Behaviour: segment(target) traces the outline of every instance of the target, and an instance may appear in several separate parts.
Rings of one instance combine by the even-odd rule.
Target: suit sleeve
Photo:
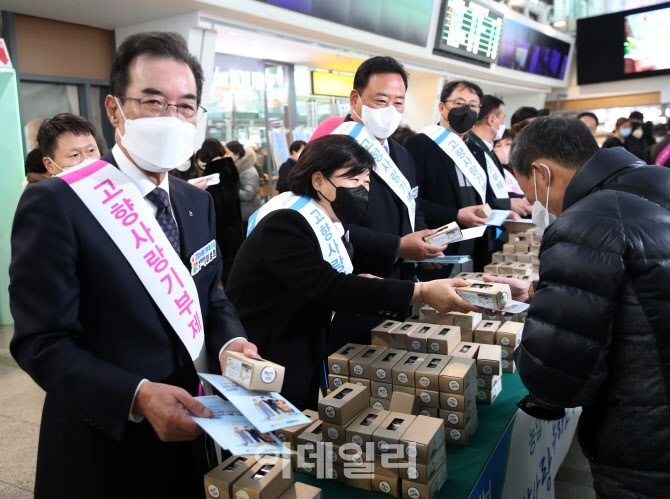
[[[572,407],[592,405],[596,402],[598,392],[608,373],[606,358],[609,352],[614,318],[620,293],[627,274],[623,259],[623,226],[614,216],[579,211],[565,214],[549,228],[542,243],[540,277],[524,328],[522,341],[514,356],[522,380],[529,392],[543,402],[560,407]]]
[[[205,334],[207,350],[214,358],[218,358],[218,354],[221,348],[230,340],[237,337],[248,338],[235,308],[219,285],[223,266],[223,258],[219,257],[214,259],[215,271],[213,275],[217,277],[210,282],[207,315],[205,319]],[[209,211],[209,229],[211,238],[216,239],[216,219],[215,210],[212,198],[208,195]],[[217,244],[217,254],[221,256],[221,251]]]
[[[62,192],[56,191],[57,183],[48,181],[28,189],[20,200],[14,220],[11,240],[12,256],[10,267],[10,304],[15,323],[15,333],[10,345],[11,352],[18,363],[48,394],[80,412],[83,420],[91,422],[117,440],[123,436],[136,389],[142,378],[95,356],[80,346],[87,341],[86,334],[79,320],[79,281],[78,254],[80,250],[74,230],[62,201]]]
[[[268,248],[273,248],[264,255],[266,268],[296,293],[309,301],[329,308],[335,311],[358,313],[383,314],[388,311],[390,315],[397,317],[403,316],[411,300],[414,289],[414,283],[407,281],[365,278],[352,274],[348,275],[336,271],[321,256],[321,251],[310,226],[299,213],[287,210],[274,214],[262,227],[264,242]]]

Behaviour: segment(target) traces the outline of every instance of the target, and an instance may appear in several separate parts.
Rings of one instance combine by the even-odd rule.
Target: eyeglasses
[[[450,99],[445,101],[446,102],[453,102],[455,107],[459,107],[457,108],[463,107],[467,104],[470,108],[476,111],[477,110],[481,107],[481,104],[475,101],[471,101],[467,102],[463,99]]]
[[[179,118],[188,120],[195,117],[199,121],[207,111],[204,107],[187,102],[176,104],[168,103],[164,97],[160,96],[146,96],[141,98],[123,97],[117,97],[122,100],[130,100],[139,102],[140,114],[145,117],[160,117],[166,114],[171,106],[174,107]]]

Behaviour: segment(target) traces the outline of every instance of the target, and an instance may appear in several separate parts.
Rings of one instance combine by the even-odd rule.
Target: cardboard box
[[[519,243],[523,243],[530,244],[530,243],[532,239],[530,234],[524,233],[519,233],[521,234],[516,234],[510,235],[509,240],[510,242],[515,244]]]
[[[474,273],[469,280],[471,281],[478,282],[484,282],[483,278],[486,274],[483,272],[479,273]]]
[[[461,330],[474,330],[477,325],[482,319],[482,314],[477,312],[469,312],[464,314],[462,313],[452,313],[454,317],[454,326],[457,326],[461,328]]]
[[[369,402],[369,388],[351,383],[346,383],[318,402],[318,411],[321,421],[328,422],[339,425],[343,425],[354,417],[368,406]]]
[[[533,267],[531,263],[525,263],[517,262],[513,268],[512,269],[512,273],[515,275],[521,276],[525,275],[529,275],[533,272]]]
[[[439,376],[451,359],[451,357],[447,355],[435,354],[429,354],[420,366],[415,370],[415,387],[422,389],[426,389],[435,391],[439,391]]]
[[[353,377],[349,377],[349,383],[352,383],[357,385],[362,386],[368,389],[367,394],[369,396],[371,396],[371,380],[369,379]]]
[[[490,311],[492,313],[487,313],[488,311],[484,311],[482,314],[482,321],[477,326],[477,327],[481,326],[483,322],[488,321],[500,321],[502,320],[502,316],[496,315],[495,311]]]
[[[346,376],[350,376],[349,365],[349,361],[355,357],[366,345],[349,343],[328,357],[328,367],[329,373]]]
[[[389,336],[389,344],[390,348],[397,349],[408,350],[408,334],[418,329],[424,325],[421,323],[415,323],[405,322],[400,326],[393,331]]]
[[[434,308],[429,305],[423,305],[420,310],[419,316],[420,322],[425,323],[436,323],[438,316],[438,312]]]
[[[391,396],[393,392],[393,384],[389,383],[371,382],[371,396],[377,398],[387,399],[390,401]]]
[[[451,359],[447,365],[440,374],[439,379],[439,388],[440,392],[458,394],[463,395],[472,385],[476,384],[476,366],[475,361],[471,359],[455,357]]]
[[[322,429],[323,442],[330,442],[334,444],[342,444],[346,443],[346,429],[352,422],[356,420],[357,415],[356,417],[352,418],[344,424],[340,425],[327,422],[323,422]]]
[[[353,478],[346,478],[345,482],[347,486],[356,488],[368,491],[372,491],[371,484],[371,478],[361,478],[355,477]]]
[[[349,360],[349,365],[350,377],[366,378],[370,379],[369,368],[371,364],[387,350],[387,347],[371,345],[365,347],[358,353],[354,357]]]
[[[420,316],[418,315],[413,315],[411,316],[404,321],[406,322],[410,322],[415,323],[424,322],[420,320]]]
[[[521,275],[517,276],[518,279],[525,282],[534,282],[539,280],[539,275],[535,273],[530,274],[526,275]]]
[[[498,330],[502,323],[501,321],[487,320],[483,320],[477,327],[474,331],[474,343],[487,344],[491,345],[495,344],[496,335],[496,331]]]
[[[407,352],[396,365],[392,368],[393,380],[393,384],[396,385],[415,387],[415,378],[414,374],[423,361],[426,357],[426,354],[415,352]]]
[[[401,359],[406,354],[406,350],[394,349],[388,349],[370,365],[369,376],[370,380],[385,383],[392,383],[392,375],[393,377],[392,369]]]
[[[497,264],[503,263],[507,260],[506,257],[507,254],[503,252],[496,252],[492,254],[492,263]]]
[[[518,322],[523,323],[525,323],[528,311],[527,310],[518,314],[517,313],[517,318]]]
[[[474,273],[470,272],[462,272],[455,276],[455,278],[465,279],[466,280]]]
[[[308,409],[302,413],[309,418],[311,422],[305,424],[297,425],[273,431],[274,433],[280,441],[290,443],[292,448],[295,448],[297,442],[296,438],[310,426],[315,422],[318,421],[318,413]]]
[[[451,428],[446,430],[446,443],[448,444],[465,446],[469,444],[478,427],[478,417],[476,413],[475,414],[467,425],[465,429]]]
[[[372,440],[375,444],[377,450],[382,453],[388,452],[392,444],[401,444],[401,438],[417,417],[409,414],[391,412],[384,421],[374,432],[372,436]],[[404,453],[404,445],[402,450]]]
[[[506,275],[510,275],[516,277],[513,272],[514,266],[518,261],[509,259],[499,265],[499,276],[501,275],[505,276]]]
[[[408,350],[418,352],[428,352],[427,340],[434,332],[440,329],[440,326],[431,324],[420,324],[420,327],[408,334]]]
[[[483,283],[475,283],[468,287],[455,288],[458,295],[466,301],[472,304],[483,308],[499,310],[503,308],[508,301],[512,299],[512,294],[509,285],[505,284],[481,282]]]
[[[515,253],[516,251],[516,247],[514,243],[505,243],[507,244],[503,244],[503,252],[506,253]]]
[[[532,253],[528,252],[524,252],[526,253],[518,253],[517,256],[517,262],[520,263],[532,263],[531,261],[531,257]]]
[[[397,321],[388,320],[383,322],[371,330],[371,344],[379,346],[389,346],[389,335],[391,331],[398,328],[402,323]]]
[[[476,384],[472,384],[465,392],[463,395],[440,392],[440,409],[452,410],[458,412],[467,412],[469,404],[474,406],[477,392]]]
[[[512,347],[501,346],[501,359],[504,360],[512,360],[513,358],[514,353],[515,349],[516,348]]]
[[[402,497],[405,499],[434,499],[444,485],[447,479],[447,467],[445,463],[435,474],[427,484],[422,484],[415,482],[404,480],[402,482]]]
[[[238,499],[271,499],[279,496],[290,488],[293,484],[293,474],[290,459],[285,459],[272,456],[263,456],[233,484],[233,494]]]
[[[523,243],[518,243],[516,244],[515,245],[516,249],[516,253],[524,253],[529,252],[530,246],[529,244]]]
[[[473,343],[474,339],[474,334],[472,330],[469,330],[461,329],[461,343]],[[457,347],[458,349],[458,344],[455,349],[450,352],[451,353],[456,350]]]
[[[501,362],[502,369],[503,373],[512,373],[516,372],[516,365],[514,360],[509,360],[503,359]]]
[[[461,341],[461,328],[457,326],[442,326],[435,329],[430,335],[427,341],[427,352],[434,354],[441,354],[446,355],[456,348]]]
[[[497,399],[502,390],[502,382],[500,379],[494,386],[491,390],[480,389],[477,393],[477,403],[481,404],[490,405]]]
[[[477,384],[478,390],[480,389],[491,390],[495,385],[495,384],[499,382],[501,378],[501,375],[491,375],[477,374]]]
[[[388,416],[390,412],[386,410],[367,409],[360,413],[346,428],[346,442],[356,444],[364,450],[366,442],[372,442],[372,435]]]
[[[323,422],[321,420],[317,420],[300,433],[295,439],[298,446],[303,446],[305,450],[310,453],[315,452],[317,444],[323,443],[322,426]]]
[[[447,432],[449,432],[452,428],[465,429],[471,420],[477,413],[477,404],[472,402],[467,404],[464,411],[455,411],[451,409],[440,409],[439,412],[440,417],[443,421]]]
[[[435,390],[429,390],[419,389],[416,395],[419,399],[420,403],[420,409],[427,408],[434,408],[439,409],[439,391]]]
[[[324,478],[328,480],[333,480],[345,484],[348,482],[344,473],[344,468],[339,465],[333,465],[326,469],[324,474]]]
[[[475,212],[476,215],[481,218],[487,219],[491,216],[492,212],[492,210],[489,204],[487,203],[483,205],[483,207]]]
[[[239,353],[230,351],[224,351],[224,358],[225,371],[223,375],[232,381],[250,390],[280,392],[283,384],[285,367],[260,358],[249,358]]]
[[[418,413],[420,402],[416,395],[397,391],[392,394],[389,411],[390,410],[391,412],[416,415]]]
[[[438,408],[422,406],[419,411],[419,415],[431,417],[439,417],[439,406]],[[440,393],[436,392],[437,393],[438,407],[439,405],[439,394]]]
[[[444,423],[441,419],[423,416],[418,415],[403,435],[401,441],[404,445],[405,457],[414,459],[419,463],[428,463],[442,446],[445,440]]]
[[[256,456],[252,455],[243,455],[241,456],[231,456],[220,464],[208,472],[204,477],[204,484],[207,499],[229,499],[233,497],[232,492],[233,483],[246,472],[248,471],[250,467],[256,464]]]
[[[539,253],[541,244],[540,246],[539,242],[538,244],[531,244],[530,247],[530,252]]]
[[[501,374],[501,345],[480,345],[477,355],[477,372],[483,374],[489,375],[490,374],[497,375]]]
[[[322,491],[320,488],[316,487],[300,482],[295,482],[292,486],[279,497],[279,499],[323,499]]]
[[[476,358],[477,352],[479,348],[479,344],[470,342],[462,342],[449,354],[453,357],[457,357],[473,359]]]
[[[376,397],[371,397],[370,400],[369,407],[378,410],[388,410],[390,407],[390,397],[385,399]]]
[[[347,382],[349,382],[349,377],[345,376],[337,375],[333,374],[329,374],[328,377],[328,387],[331,389],[335,389],[339,388],[343,384]]]
[[[504,322],[496,332],[496,343],[506,347],[511,347],[516,348],[519,344],[521,340],[523,331],[523,324],[516,322]]]
[[[396,384],[397,385],[393,385],[393,392],[399,392],[406,393],[412,395],[416,395],[416,388],[414,387],[400,385]]]
[[[485,266],[483,271],[487,274],[497,275],[498,274],[498,270],[499,264],[497,263],[492,263],[490,264]]]
[[[407,462],[403,462],[401,467],[399,469],[399,474],[402,480],[406,480],[421,484],[427,484],[435,474],[446,462],[446,449],[443,441],[440,448],[428,464],[425,464],[416,462],[411,465]]]
[[[371,491],[379,492],[394,497],[400,497],[401,491],[401,485],[400,478],[375,474],[371,481]]]
[[[423,238],[425,242],[432,245],[441,246],[451,242],[460,240],[463,237],[460,229],[455,221],[437,229],[435,234]]]

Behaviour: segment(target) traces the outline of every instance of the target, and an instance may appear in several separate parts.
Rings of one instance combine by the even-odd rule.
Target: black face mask
[[[468,106],[463,106],[463,107],[451,109],[448,114],[447,120],[452,130],[458,134],[464,134],[474,127],[478,114]]]
[[[369,203],[369,193],[363,184],[353,188],[339,186],[335,186],[330,179],[326,179],[336,188],[336,198],[332,201],[327,198],[321,193],[320,194],[330,203],[334,213],[342,224],[355,224],[361,221],[365,216],[367,212]]]

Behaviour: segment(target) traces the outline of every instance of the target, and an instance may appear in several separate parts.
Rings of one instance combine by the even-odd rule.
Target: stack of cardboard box
[[[514,352],[520,343],[523,331],[524,323],[506,322],[496,332],[496,344],[502,346],[501,359],[502,371],[505,373],[514,373],[516,369],[514,358]]]

